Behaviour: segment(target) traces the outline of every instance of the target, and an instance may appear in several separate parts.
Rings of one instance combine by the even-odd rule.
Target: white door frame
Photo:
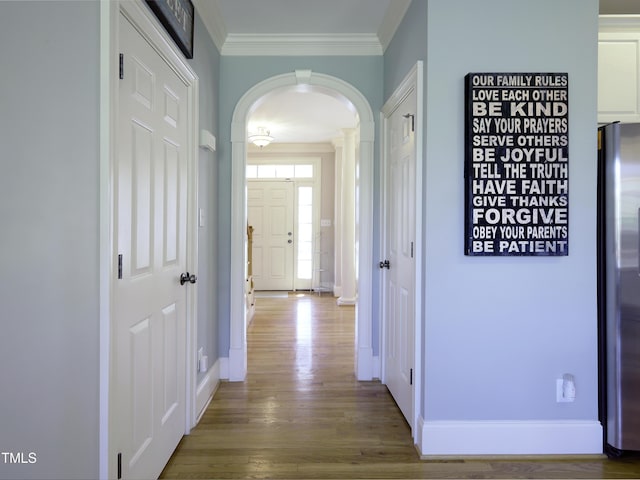
[[[314,240],[321,229],[320,225],[321,209],[322,167],[322,158],[311,156],[307,157],[295,156],[278,152],[278,161],[271,157],[267,158],[262,157],[254,158],[246,164],[249,166],[254,165],[268,165],[276,163],[280,165],[312,165],[313,169],[313,178],[290,178],[294,185],[294,198],[293,202],[294,216],[294,242],[293,291],[312,289],[314,280],[312,272],[312,278],[308,281],[301,281],[298,277],[298,227],[299,223],[298,210],[299,206],[298,201],[298,187],[311,186],[313,189],[313,202],[312,233]],[[284,178],[246,178],[247,186],[249,181],[271,181],[284,180]],[[316,252],[314,250],[314,262]]]
[[[423,150],[423,61],[418,61],[382,108],[381,143],[382,158],[381,167],[381,189],[383,193],[380,198],[380,209],[383,218],[380,259],[384,259],[387,251],[386,238],[385,232],[388,227],[385,212],[387,185],[388,180],[387,176],[389,157],[390,116],[402,102],[410,92],[416,90],[417,108],[415,122],[415,159],[416,163],[415,178],[415,193],[416,197],[415,220],[415,258],[414,351],[414,370],[413,381],[414,385],[413,414],[410,424],[414,441],[418,439],[420,415],[422,400],[422,375],[423,347],[422,340],[423,330],[422,326],[423,310],[422,280],[423,262],[423,158],[422,154]],[[381,276],[379,306],[381,314],[380,340],[381,377],[384,381],[386,371],[385,358],[385,345],[386,319],[384,300],[386,296],[384,276]]]
[[[117,465],[111,418],[112,406],[112,340],[113,285],[117,280],[117,241],[113,238],[114,226],[114,167],[118,150],[117,125],[118,120],[119,16],[121,12],[128,18],[140,33],[188,86],[188,96],[189,114],[188,121],[187,238],[187,264],[189,272],[197,272],[198,260],[197,228],[198,174],[197,152],[198,138],[198,103],[199,87],[198,78],[174,43],[142,0],[101,0],[100,5],[100,175],[99,181],[100,215],[100,254],[99,371],[99,479],[115,478]],[[186,373],[185,434],[189,433],[196,422],[196,382],[197,288],[189,288],[187,293],[186,344]]]
[[[327,94],[341,101],[347,101],[355,107],[360,121],[360,140],[359,157],[360,171],[358,223],[360,244],[358,263],[358,300],[356,308],[356,359],[355,370],[358,380],[371,380],[374,376],[374,364],[372,340],[372,301],[373,233],[373,182],[375,123],[373,113],[367,99],[354,87],[341,79],[309,70],[298,70],[290,73],[274,76],[259,83],[247,91],[238,102],[233,113],[231,130],[232,152],[231,244],[229,381],[244,381],[247,371],[247,359],[245,285],[246,197],[245,193],[247,142],[247,125],[252,106],[263,96],[279,88],[290,86],[305,85],[316,91]]]

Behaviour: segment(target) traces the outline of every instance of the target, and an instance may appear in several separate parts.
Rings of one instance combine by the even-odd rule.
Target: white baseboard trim
[[[372,375],[374,379],[381,379],[381,368],[380,357],[378,356],[373,356],[372,361]]]
[[[220,379],[228,380],[229,378],[229,358],[227,357],[220,357],[218,361],[219,361],[220,365]]]
[[[371,347],[357,347],[356,366],[356,376],[358,381],[371,381],[374,377],[374,362],[373,351]]]
[[[337,298],[342,296],[342,287],[340,286],[334,285],[333,290],[334,297],[336,297]]]
[[[246,342],[245,344],[245,348],[236,348],[232,347],[229,349],[228,368],[228,380],[233,382],[238,381],[245,381],[247,370],[247,361]]]
[[[341,296],[337,299],[337,304],[340,306],[347,306],[356,305],[357,301],[357,297],[348,298]]]
[[[219,358],[207,372],[198,385],[196,391],[196,407],[197,417],[196,424],[199,422],[204,412],[211,401],[220,383],[220,366],[221,362]]]
[[[420,417],[418,424],[417,446],[421,455],[426,456],[516,455],[574,455],[603,454],[602,425],[597,421],[475,421],[425,421]]]

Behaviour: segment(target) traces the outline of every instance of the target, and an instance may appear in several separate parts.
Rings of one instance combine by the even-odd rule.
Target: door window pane
[[[255,165],[247,165],[246,168],[246,174],[247,178],[257,178],[257,166]]]
[[[313,188],[308,186],[298,187],[298,229],[297,233],[298,253],[298,278],[303,279],[311,279],[313,266],[313,238],[312,234],[313,228],[313,207],[312,203],[313,199]]]

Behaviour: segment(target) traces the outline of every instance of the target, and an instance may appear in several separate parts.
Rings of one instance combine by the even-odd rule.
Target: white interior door
[[[185,431],[186,325],[186,290],[190,284],[181,285],[178,278],[186,271],[187,235],[187,201],[188,113],[187,86],[121,13],[119,22],[121,51],[124,63],[124,78],[119,82],[118,156],[115,168],[115,219],[117,251],[121,259],[120,275],[114,286],[113,369],[113,386],[114,409],[111,422],[121,460],[121,478],[156,478],[160,474]]]
[[[294,259],[295,243],[294,220],[294,184],[290,181],[248,181],[248,187],[247,212],[249,225],[254,226],[253,237],[253,276],[255,290],[294,290]]]
[[[384,296],[385,353],[384,381],[410,425],[413,423],[413,386],[415,291],[415,205],[416,201],[415,186],[416,179],[415,136],[416,94],[414,89],[390,116],[388,123],[387,187],[385,198],[386,232],[385,237],[387,269],[384,274],[385,283]]]

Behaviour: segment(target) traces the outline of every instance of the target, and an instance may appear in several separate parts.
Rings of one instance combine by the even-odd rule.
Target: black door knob
[[[197,278],[195,274],[191,274],[188,272],[180,274],[180,284],[183,285],[188,282],[195,284],[197,280]]]

